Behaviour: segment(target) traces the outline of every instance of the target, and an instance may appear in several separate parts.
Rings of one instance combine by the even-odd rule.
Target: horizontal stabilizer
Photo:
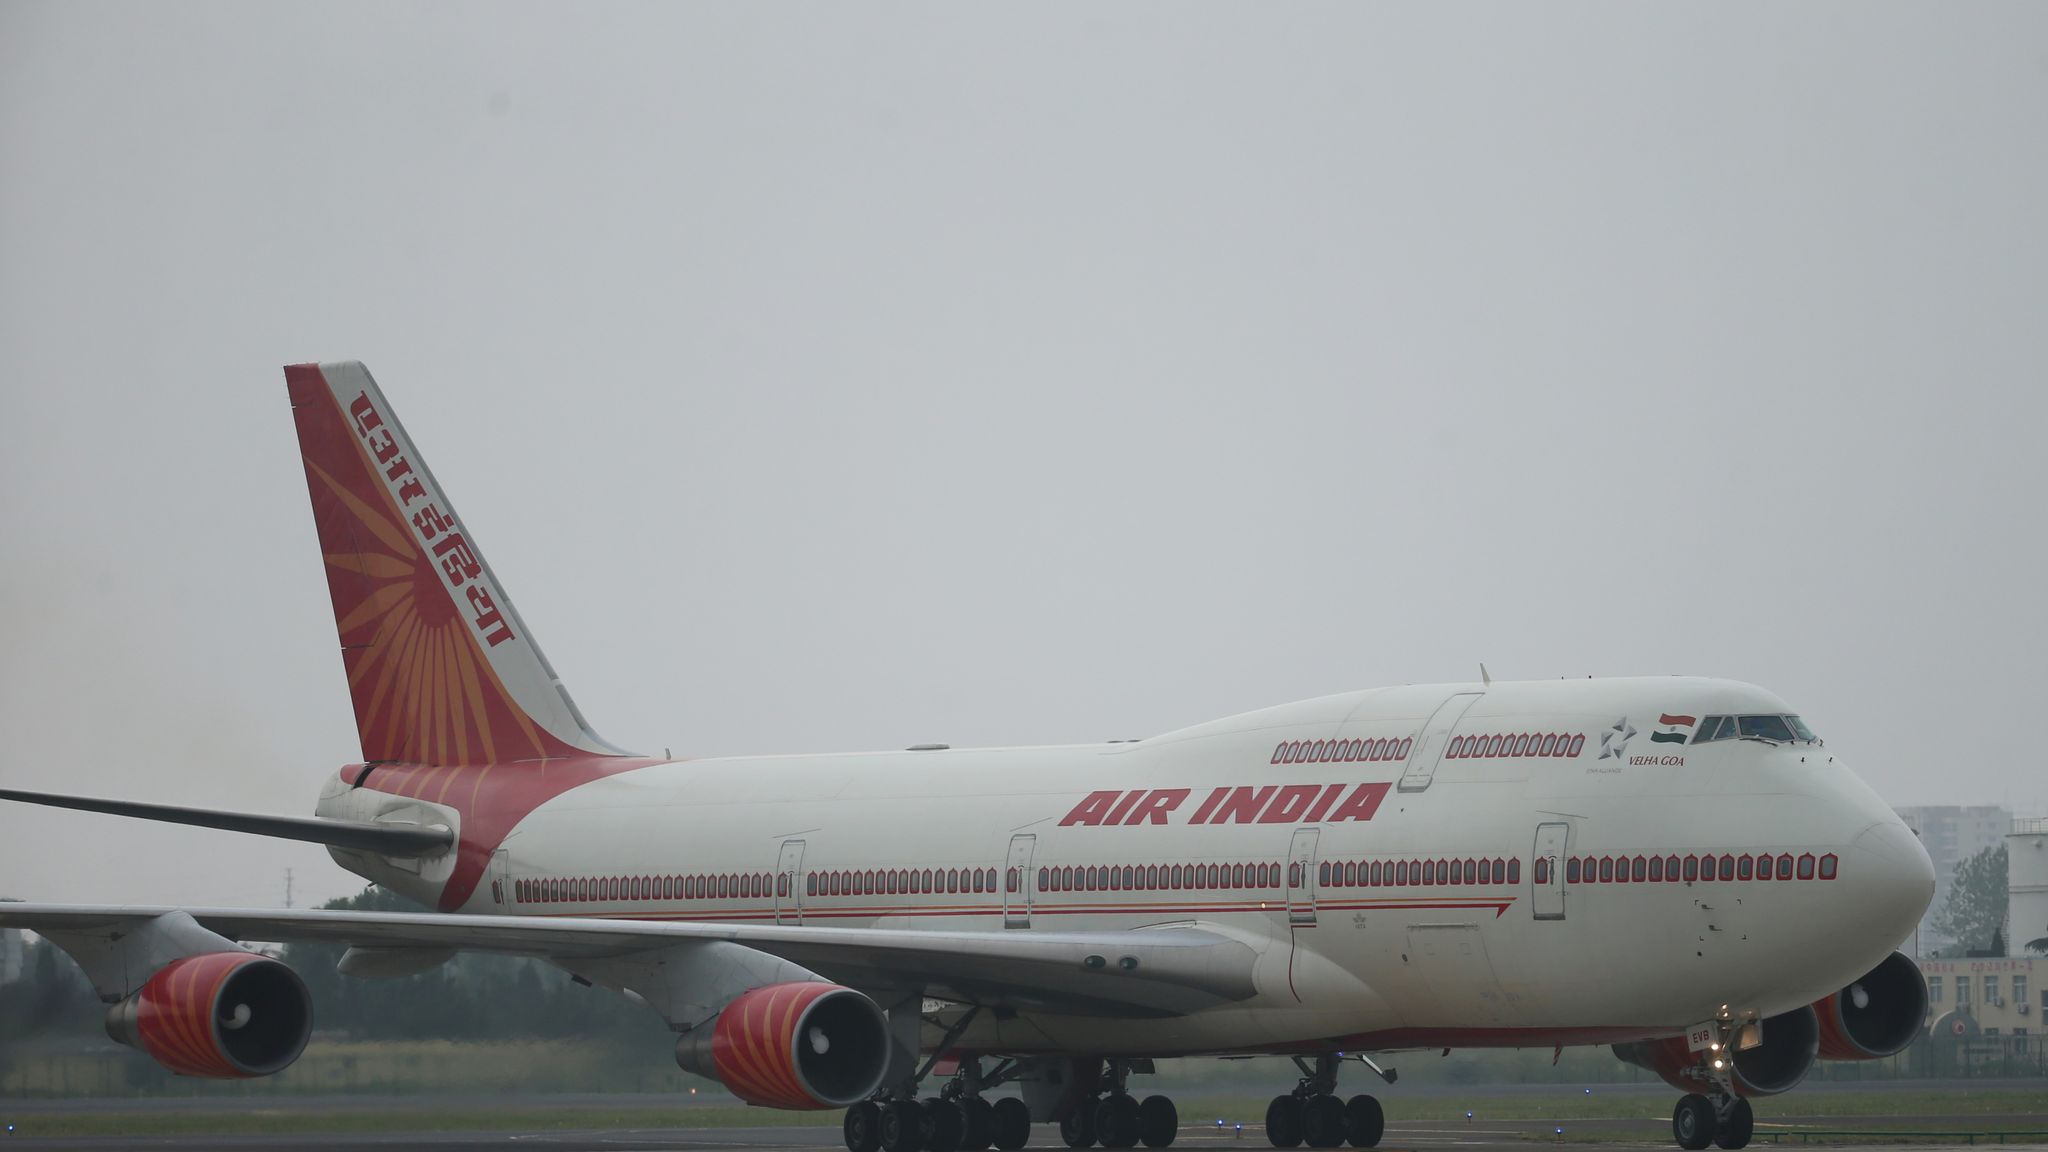
[[[0,799],[289,839],[397,857],[435,856],[453,847],[454,833],[444,826],[392,825],[379,823],[262,815],[0,789]]]

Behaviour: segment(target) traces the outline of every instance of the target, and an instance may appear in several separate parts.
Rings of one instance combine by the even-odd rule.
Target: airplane
[[[6,790],[0,798],[321,843],[341,867],[436,910],[414,913],[0,903],[0,926],[33,929],[67,950],[107,1004],[109,1034],[184,1076],[244,1079],[286,1069],[309,1043],[313,1012],[300,976],[246,941],[340,942],[344,974],[377,980],[430,970],[462,950],[536,957],[644,1004],[677,1031],[676,1060],[754,1106],[841,1110],[849,1152],[1018,1149],[1049,1121],[1068,1147],[1167,1148],[1180,1127],[1171,1097],[1132,1091],[1160,1058],[1291,1057],[1300,1077],[1270,1101],[1264,1131],[1273,1147],[1374,1147],[1386,1123],[1376,1096],[1338,1092],[1348,1065],[1394,1080],[1375,1056],[1406,1050],[1606,1044],[1678,1089],[1672,1136],[1681,1148],[1742,1148],[1753,1134],[1752,1098],[1793,1088],[1817,1060],[1868,1060],[1901,1051],[1923,1027],[1928,994],[1915,965],[1897,951],[1931,901],[1935,874],[1916,837],[1777,695],[1734,680],[1668,677],[1393,686],[1283,704],[1138,740],[1068,745],[692,759],[631,755],[595,734],[374,380],[359,362],[284,369],[363,757],[324,778],[312,817],[289,817]]]

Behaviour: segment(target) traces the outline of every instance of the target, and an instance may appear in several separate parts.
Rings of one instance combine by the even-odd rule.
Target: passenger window
[[[1752,737],[1783,743],[1789,743],[1795,739],[1791,728],[1784,717],[1772,715],[1760,715],[1740,717],[1740,735],[1747,738]]]

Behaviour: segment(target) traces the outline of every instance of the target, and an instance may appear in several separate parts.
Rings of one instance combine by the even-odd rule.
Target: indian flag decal
[[[1685,743],[1691,735],[1691,729],[1697,724],[1697,718],[1689,715],[1660,714],[1659,725],[1663,728],[1682,728],[1684,731],[1659,731],[1651,734],[1650,741],[1660,743]]]

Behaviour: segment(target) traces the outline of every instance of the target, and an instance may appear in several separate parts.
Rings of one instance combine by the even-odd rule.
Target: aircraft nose
[[[1889,947],[1909,938],[1933,898],[1936,872],[1920,840],[1896,817],[1873,823],[1855,835],[1849,845],[1845,863],[1854,867],[1857,878],[1859,912],[1874,928],[1882,930]]]

